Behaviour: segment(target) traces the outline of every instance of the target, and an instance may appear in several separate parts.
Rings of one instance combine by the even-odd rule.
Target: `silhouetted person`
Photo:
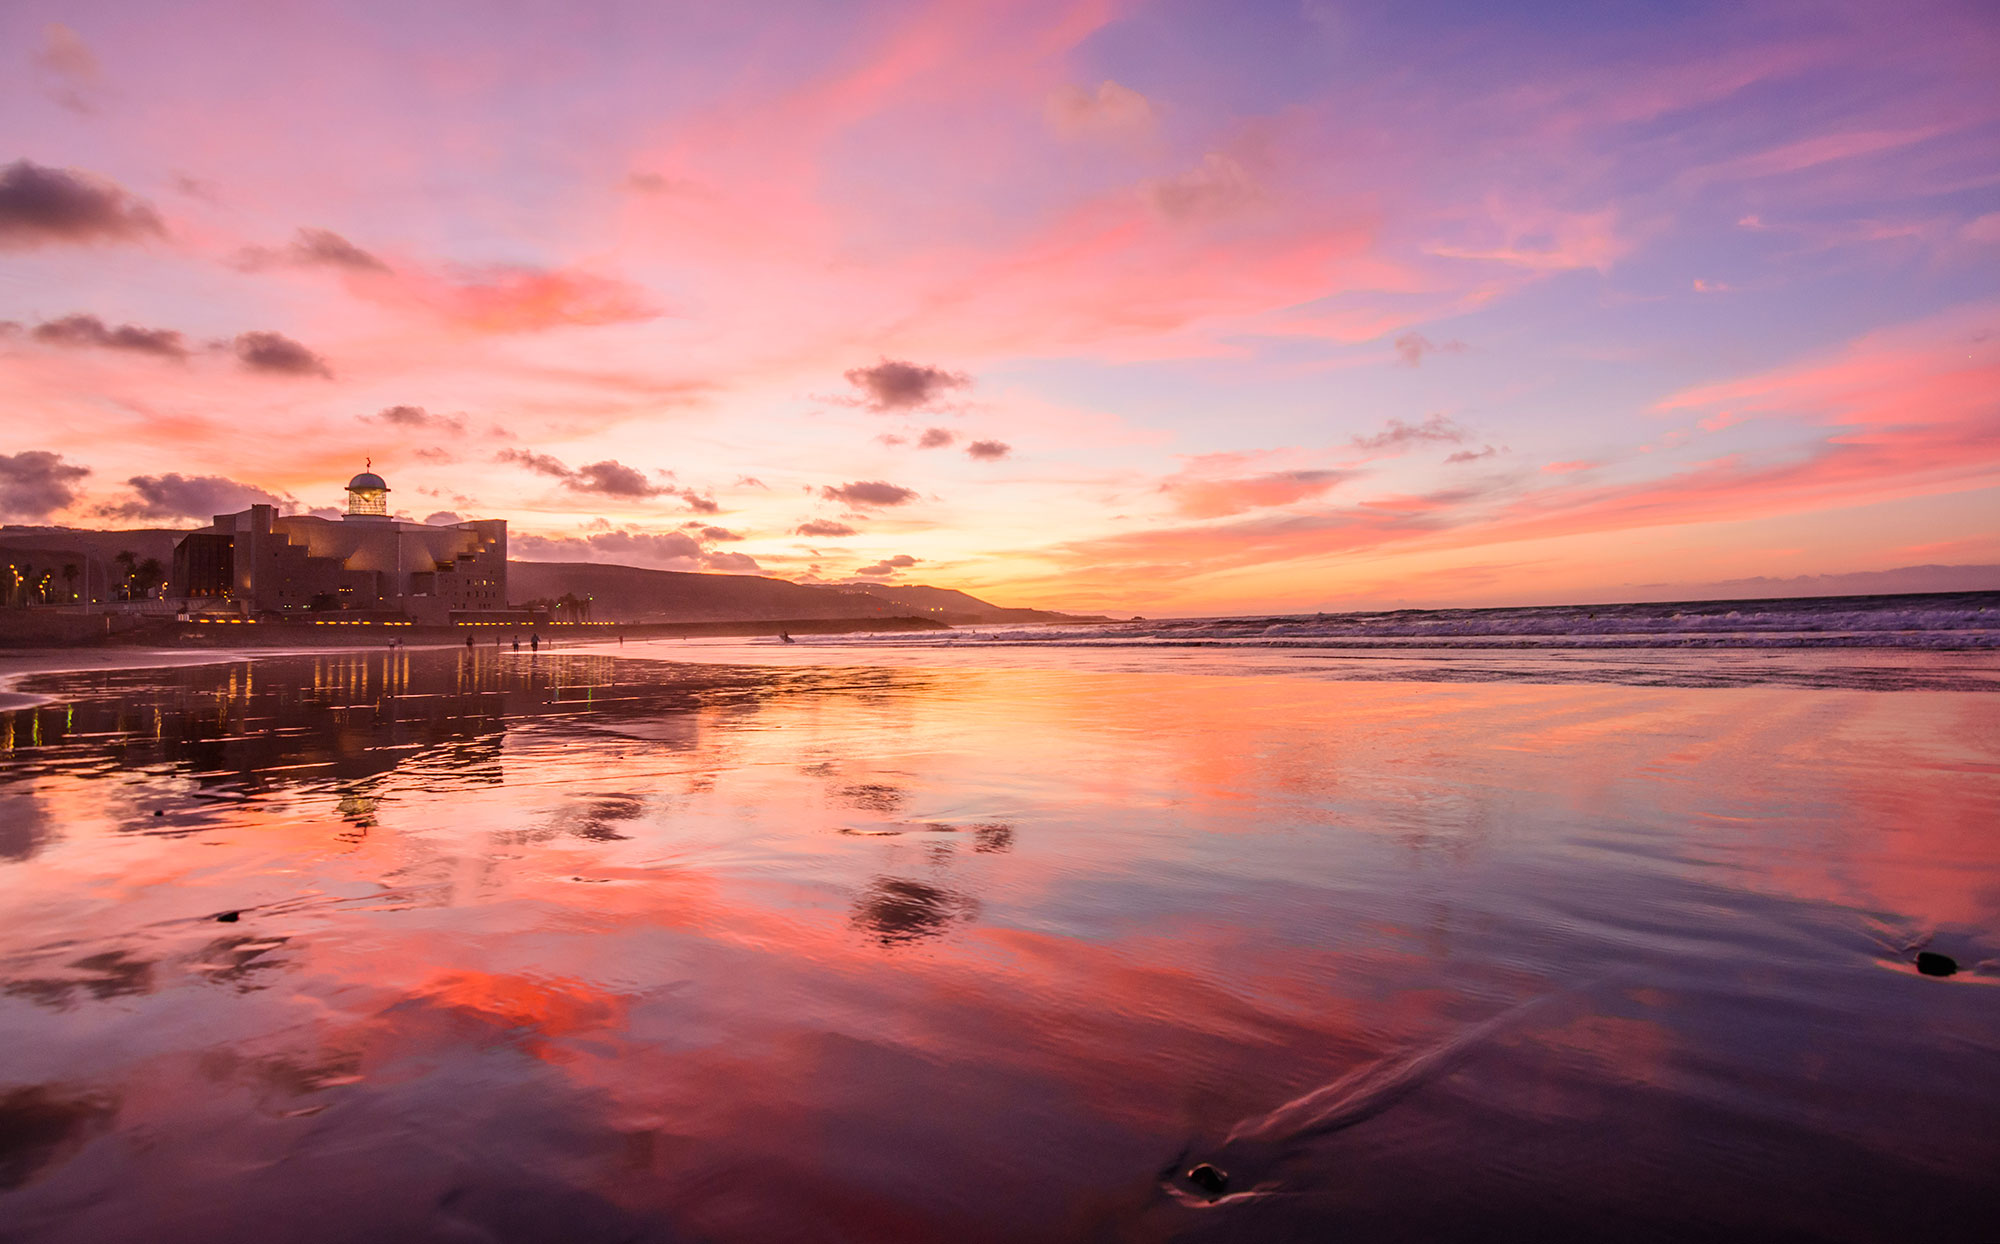
[[[531,651],[538,652],[539,648],[539,634],[538,632],[531,635]]]
[[[466,638],[465,645],[468,651],[471,652],[474,648],[474,637],[469,633]]]
[[[514,637],[512,643],[513,651],[519,652],[521,646],[518,637]]]

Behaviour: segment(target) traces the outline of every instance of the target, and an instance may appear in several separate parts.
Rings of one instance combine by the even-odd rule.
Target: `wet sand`
[[[628,651],[330,653],[24,679],[48,704],[0,715],[0,1237],[24,1240],[653,1240],[1984,1239],[2000,1183],[2000,940],[2000,699],[1958,665],[1886,691],[1812,665],[1726,685],[1644,685],[1657,668],[1492,680],[1482,663],[1408,679],[1342,678],[1257,658],[1132,668],[1133,656],[859,657],[669,643]],[[1213,1197],[1181,1177],[1209,1157],[1236,1181]],[[1956,976],[1920,975],[1917,951],[1950,954]]]
[[[325,654],[428,650],[463,651],[463,642],[436,641],[401,644],[393,650],[383,643],[333,645],[317,644],[310,647],[170,648],[129,647],[120,645],[0,649],[0,712],[50,702],[49,694],[18,691],[21,680],[44,674],[149,670]],[[549,652],[619,644],[616,637],[546,642],[542,647]],[[489,639],[482,646],[489,649],[494,647]]]
[[[0,711],[22,708],[48,702],[48,696],[17,691],[20,680],[35,675],[68,672],[148,669],[249,660],[255,653],[229,650],[185,651],[113,647],[0,649]]]
[[[126,671],[228,663],[329,651],[367,651],[382,648],[377,645],[351,645],[343,649],[267,649],[263,648],[165,649],[117,646],[63,647],[0,649],[0,712],[50,702],[49,695],[17,690],[22,680],[39,674]]]

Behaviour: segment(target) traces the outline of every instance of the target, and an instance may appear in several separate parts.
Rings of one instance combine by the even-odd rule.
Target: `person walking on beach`
[[[467,651],[470,652],[474,649],[474,638],[469,632],[466,637],[465,644]]]
[[[531,634],[531,652],[539,652],[539,632]]]

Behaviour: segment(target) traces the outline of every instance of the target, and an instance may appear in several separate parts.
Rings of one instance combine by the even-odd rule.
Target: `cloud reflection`
[[[854,926],[882,945],[891,948],[941,936],[954,925],[972,920],[978,913],[978,904],[970,896],[928,883],[905,878],[883,877],[870,884],[856,899],[851,919]]]

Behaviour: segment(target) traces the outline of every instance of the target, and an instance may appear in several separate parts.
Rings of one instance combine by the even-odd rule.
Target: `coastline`
[[[153,649],[113,645],[13,649],[0,649],[0,712],[51,703],[51,697],[18,690],[19,681],[36,675],[87,672],[101,672],[247,661],[259,656],[280,654],[279,650],[260,650],[253,652],[220,649],[192,650]]]

